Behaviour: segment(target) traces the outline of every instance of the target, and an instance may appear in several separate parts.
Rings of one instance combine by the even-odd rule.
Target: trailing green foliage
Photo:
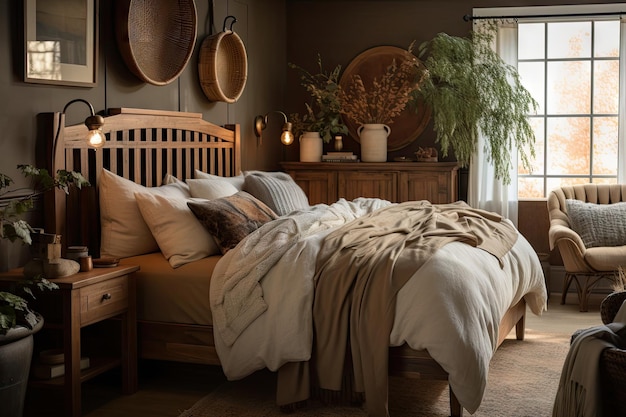
[[[31,329],[36,325],[38,321],[37,316],[34,311],[29,308],[27,300],[24,297],[28,296],[29,298],[36,299],[31,287],[36,287],[39,291],[58,289],[56,284],[40,276],[29,279],[24,279],[14,284],[10,291],[0,291],[0,335],[6,334],[8,330],[19,324]]]
[[[536,111],[537,103],[522,85],[516,68],[505,63],[491,47],[495,31],[491,28],[480,32],[475,31],[468,37],[456,37],[441,33],[420,45],[419,54],[428,72],[414,95],[415,100],[423,100],[432,110],[436,140],[441,146],[442,155],[446,157],[451,147],[461,167],[467,166],[473,154],[477,152],[479,133],[486,139],[483,151],[494,166],[495,176],[507,184],[511,181],[509,171],[518,164],[511,156],[511,150],[517,148],[523,166],[530,170],[530,160],[534,155],[534,133],[526,116]]]

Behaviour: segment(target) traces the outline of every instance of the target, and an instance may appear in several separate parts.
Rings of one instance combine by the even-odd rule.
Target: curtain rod
[[[554,14],[532,15],[522,15],[524,16],[516,15],[490,16],[478,16],[464,15],[463,18],[464,21],[488,19],[508,19],[531,18],[542,18],[565,17],[583,17],[604,16],[619,15],[626,14],[625,12],[605,12],[603,13],[590,13],[568,14]]]

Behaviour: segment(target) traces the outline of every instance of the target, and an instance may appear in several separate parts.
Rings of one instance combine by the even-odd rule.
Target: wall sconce
[[[104,117],[95,114],[93,106],[87,101],[83,99],[73,99],[64,106],[63,110],[59,115],[59,121],[57,130],[53,144],[53,158],[56,153],[56,147],[63,121],[63,116],[66,112],[69,106],[76,102],[81,102],[86,104],[90,110],[90,115],[86,118],[84,123],[89,130],[87,134],[86,139],[90,146],[97,148],[102,147],[106,139],[104,134],[101,129],[104,124]]]
[[[280,139],[284,145],[291,145],[294,141],[294,135],[292,131],[293,126],[292,123],[288,121],[286,114],[281,111],[272,111],[280,114],[284,117],[284,122]],[[258,140],[258,144],[261,145],[262,141],[262,132],[267,126],[268,119],[268,115],[273,112],[269,112],[264,116],[259,115],[255,117],[254,128],[255,134]]]

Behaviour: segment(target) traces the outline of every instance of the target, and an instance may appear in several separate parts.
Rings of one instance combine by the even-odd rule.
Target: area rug
[[[480,409],[472,416],[487,417],[550,417],[563,363],[569,347],[569,335],[537,333],[527,329],[525,341],[506,339],[497,351],[491,363],[487,387]],[[242,380],[223,384],[180,415],[180,417],[286,417],[274,403],[275,374],[263,371]],[[440,381],[425,381],[391,377],[389,391],[390,416],[395,417],[436,417],[449,416],[449,395],[447,383]],[[308,405],[291,415],[301,417],[367,417],[366,407],[336,406],[326,406],[318,402],[311,401]]]

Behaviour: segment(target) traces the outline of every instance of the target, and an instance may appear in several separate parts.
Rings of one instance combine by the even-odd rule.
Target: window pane
[[[548,62],[548,77],[547,77],[548,89],[547,93],[548,99],[547,110],[548,114],[590,114],[591,81],[590,61],[567,61],[563,62]]]
[[[595,117],[593,123],[594,123],[593,136],[593,175],[617,175],[617,160],[616,156],[618,152],[618,117]]]
[[[537,114],[545,114],[545,77],[544,62],[520,62],[518,65],[518,70],[522,84],[529,91],[533,97],[539,104],[537,111]]]
[[[518,59],[543,59],[545,56],[545,23],[534,23],[530,24],[518,24]]]
[[[548,23],[548,58],[582,58],[591,57],[591,22],[560,22],[556,23]]]
[[[526,174],[541,175],[545,174],[545,167],[544,163],[545,147],[544,122],[544,118],[532,117],[529,119],[535,135],[535,158],[531,158],[532,172],[529,172],[523,168],[521,161],[518,161],[518,170],[519,174]],[[525,146],[527,153],[529,153],[529,148]]]
[[[547,173],[550,175],[581,175],[590,174],[590,121],[588,117],[565,117],[561,118],[552,118],[548,119],[547,132]]]
[[[617,21],[605,21],[595,22],[594,27],[595,31],[594,36],[594,57],[619,57],[619,44],[620,22],[616,20]]]
[[[594,178],[592,182],[598,184],[617,184],[617,178],[615,177],[613,178]]]
[[[553,190],[562,186],[571,185],[586,184],[590,182],[588,177],[581,177],[575,178],[568,177],[570,178],[547,178],[547,191],[549,192]]]
[[[544,197],[543,178],[536,178],[520,177],[518,183],[518,198],[540,198]]]
[[[617,114],[619,102],[619,60],[611,60],[609,61],[598,61],[594,62],[594,90],[593,111],[597,114]]]

